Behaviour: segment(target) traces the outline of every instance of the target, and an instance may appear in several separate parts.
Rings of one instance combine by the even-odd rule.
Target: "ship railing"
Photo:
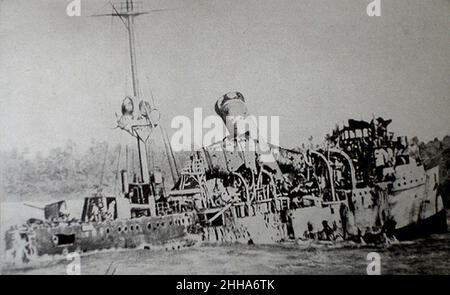
[[[200,193],[202,191],[198,188],[193,188],[189,189],[185,189],[177,190],[173,190],[168,193],[170,195],[168,196],[177,197],[185,197],[185,195],[192,195]]]
[[[260,188],[257,188],[256,191],[256,199],[257,201],[261,201],[269,199],[268,196],[268,192],[269,188],[268,186],[264,186]]]
[[[151,205],[147,204],[140,204],[134,203],[130,203],[130,208],[133,209],[147,209],[151,207]]]
[[[182,169],[182,174],[201,174],[205,173],[205,170],[203,161],[199,160],[192,160],[192,161],[189,166],[186,167]]]
[[[340,200],[338,201],[322,201],[322,205],[326,206],[331,205],[341,204],[342,203],[346,201],[344,200]]]

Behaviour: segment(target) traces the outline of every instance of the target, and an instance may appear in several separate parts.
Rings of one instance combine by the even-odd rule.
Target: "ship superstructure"
[[[391,121],[379,118],[370,122],[349,120],[349,125],[334,131],[332,136],[328,137],[325,147],[305,150],[289,150],[263,141],[249,129],[239,130],[239,120],[245,120],[249,115],[243,94],[230,91],[216,102],[216,112],[223,120],[231,135],[219,142],[202,148],[193,153],[176,186],[171,195],[191,195],[204,232],[204,239],[221,242],[236,241],[258,243],[271,243],[298,239],[335,240],[350,239],[358,241],[371,240],[393,240],[411,237],[420,233],[447,229],[446,214],[438,188],[438,166],[425,171],[416,148],[408,143],[406,137],[393,138],[387,127]]]

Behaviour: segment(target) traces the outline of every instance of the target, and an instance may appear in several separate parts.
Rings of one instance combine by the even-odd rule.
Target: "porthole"
[[[137,232],[138,231],[140,230],[140,226],[138,225],[137,224],[135,228]]]
[[[124,228],[124,232],[127,232],[128,228],[126,225]]]
[[[132,224],[130,227],[130,231],[133,231],[134,230],[134,226]]]
[[[117,230],[118,230],[119,234],[122,230],[122,227],[120,225]]]
[[[105,228],[107,229],[105,230],[107,235],[111,234],[110,233],[110,229],[109,228]]]
[[[148,223],[147,225],[147,229],[150,230],[152,228],[151,223]]]

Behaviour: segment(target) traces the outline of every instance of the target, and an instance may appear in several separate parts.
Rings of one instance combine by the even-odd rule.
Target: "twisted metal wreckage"
[[[110,15],[120,17],[128,32],[134,97],[126,97],[122,104],[122,115],[118,120],[118,127],[136,138],[139,161],[139,172],[121,170],[121,196],[110,196],[100,192],[85,198],[81,218],[71,218],[63,200],[44,207],[45,220],[31,218],[22,226],[15,226],[6,232],[6,263],[12,265],[22,265],[44,255],[66,254],[73,251],[84,252],[112,248],[180,249],[200,242],[233,243],[275,243],[285,241],[318,240],[348,240],[376,242],[402,238],[432,230],[447,230],[445,211],[439,191],[438,167],[426,170],[405,137],[395,137],[386,129],[390,122],[379,118],[370,122],[350,120],[348,126],[336,129],[328,139],[328,144],[324,149],[292,150],[272,145],[260,138],[255,128],[243,129],[241,123],[249,117],[243,94],[231,91],[216,102],[215,109],[224,122],[230,134],[221,141],[193,152],[188,163],[179,175],[167,136],[159,121],[159,112],[146,101],[140,99],[134,45],[133,19],[140,14],[131,0],[127,0]],[[162,171],[148,168],[147,144],[155,128],[160,128],[175,185],[172,190],[167,191]]]
[[[352,240],[360,242],[384,242],[399,238],[408,238],[423,231],[447,229],[445,214],[438,188],[438,167],[426,171],[404,137],[395,138],[387,130],[388,121],[379,118],[371,123],[349,120],[349,126],[334,130],[326,149],[299,151],[282,148],[264,142],[248,129],[242,129],[239,120],[244,120],[249,116],[243,95],[238,92],[230,92],[217,101],[216,110],[231,133],[221,141],[193,152],[172,190],[166,191],[161,171],[156,170],[149,173],[147,166],[146,143],[157,123],[151,119],[151,105],[128,97],[124,100],[118,125],[137,139],[139,155],[139,175],[129,181],[129,171],[121,170],[122,198],[100,194],[85,198],[81,219],[70,219],[64,201],[45,206],[45,221],[32,218],[24,226],[11,228],[6,234],[7,255],[11,264],[27,262],[38,256],[70,253],[74,251],[84,252],[110,248],[153,248],[179,249],[200,242],[231,243],[235,242],[267,244],[288,241],[317,240]],[[237,120],[226,120],[231,117]]]

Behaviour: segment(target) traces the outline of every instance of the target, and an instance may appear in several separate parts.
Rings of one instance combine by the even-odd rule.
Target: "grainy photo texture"
[[[38,0],[0,0],[0,270],[2,274],[142,274],[215,275],[344,274],[450,274],[450,239],[447,210],[450,206],[450,1],[446,0],[146,0]],[[179,290],[212,290],[219,286],[182,280],[175,287]],[[271,289],[271,281],[257,281],[259,289]]]

